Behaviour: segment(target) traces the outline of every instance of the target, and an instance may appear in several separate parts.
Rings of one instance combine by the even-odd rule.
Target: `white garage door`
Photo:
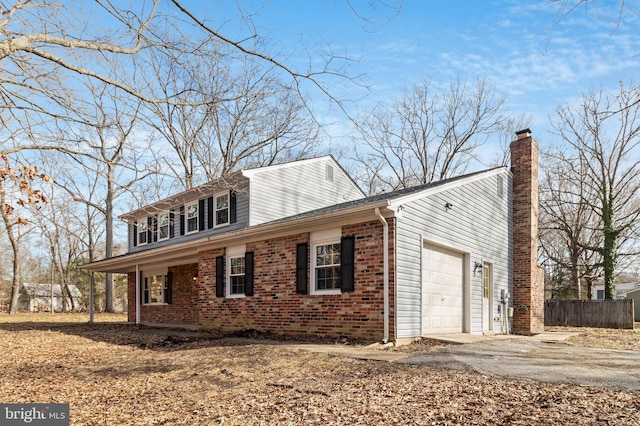
[[[463,265],[464,255],[444,248],[429,245],[425,245],[423,249],[423,274],[422,293],[423,308],[422,329],[424,335],[436,333],[458,333],[463,331],[463,320],[464,280]]]

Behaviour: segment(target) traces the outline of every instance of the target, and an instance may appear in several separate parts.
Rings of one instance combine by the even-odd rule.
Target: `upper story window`
[[[148,222],[147,218],[145,218],[137,223],[137,244],[139,245],[143,245],[147,243],[148,241]]]
[[[199,216],[199,207],[198,202],[192,204],[188,204],[186,207],[187,212],[186,217],[187,227],[186,231],[189,233],[195,232],[199,230],[199,222],[198,224]]]
[[[215,222],[216,226],[227,224],[229,223],[229,193],[225,193],[216,196],[215,201]]]
[[[170,216],[169,211],[158,215],[158,240],[164,240],[170,238]]]

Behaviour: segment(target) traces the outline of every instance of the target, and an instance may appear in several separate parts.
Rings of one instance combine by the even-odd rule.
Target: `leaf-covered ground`
[[[0,402],[57,402],[70,404],[71,425],[286,425],[311,424],[362,425],[396,424],[400,425],[499,424],[523,425],[542,424],[578,425],[583,424],[636,425],[640,423],[640,399],[637,393],[504,379],[463,372],[343,358],[291,349],[266,342],[248,345],[231,345],[223,340],[194,333],[179,333],[115,323],[124,317],[99,315],[97,324],[85,324],[86,316],[73,315],[23,314],[11,317],[4,314],[0,318],[0,339],[2,343],[0,362]],[[421,343],[426,350],[434,350],[432,345]]]

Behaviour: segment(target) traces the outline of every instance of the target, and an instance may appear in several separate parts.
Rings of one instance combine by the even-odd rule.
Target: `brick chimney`
[[[511,168],[513,175],[513,285],[512,298],[514,311],[513,320],[513,332],[519,334],[534,334],[544,331],[544,274],[539,272],[537,261],[538,227],[538,147],[536,142],[532,137],[529,128],[516,132],[517,139],[510,144],[511,157]]]

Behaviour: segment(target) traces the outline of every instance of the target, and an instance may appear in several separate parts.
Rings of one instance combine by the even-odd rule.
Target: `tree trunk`
[[[114,166],[109,164],[107,187],[106,206],[106,238],[105,255],[107,259],[113,256],[113,206],[114,192],[113,188],[115,180],[114,171]],[[114,313],[114,289],[112,273],[105,273],[105,312]]]
[[[20,261],[18,240],[15,235],[15,226],[18,226],[15,220],[7,209],[2,208],[6,202],[4,183],[4,181],[0,179],[0,210],[7,234],[9,240],[12,248],[13,260],[13,273],[11,299],[10,305],[9,314],[16,314],[17,312],[20,287]]]
[[[614,205],[611,194],[608,194],[603,203],[603,246],[602,250],[603,262],[604,281],[605,299],[609,300],[614,299],[615,293],[615,271],[617,260],[617,232],[614,225]]]
[[[576,300],[580,300],[580,283],[579,264],[580,254],[578,245],[576,241],[572,237],[572,243],[571,264],[570,268],[571,276],[570,299]]]
[[[65,306],[66,308],[70,309],[71,312],[75,312],[75,302],[70,290],[67,282],[65,282],[63,288],[64,286],[65,292],[63,292],[67,294],[64,294]]]
[[[11,300],[9,314],[15,314],[17,313],[20,288],[20,279],[19,274],[16,270],[16,265],[14,259],[14,275],[12,283],[12,287]]]

